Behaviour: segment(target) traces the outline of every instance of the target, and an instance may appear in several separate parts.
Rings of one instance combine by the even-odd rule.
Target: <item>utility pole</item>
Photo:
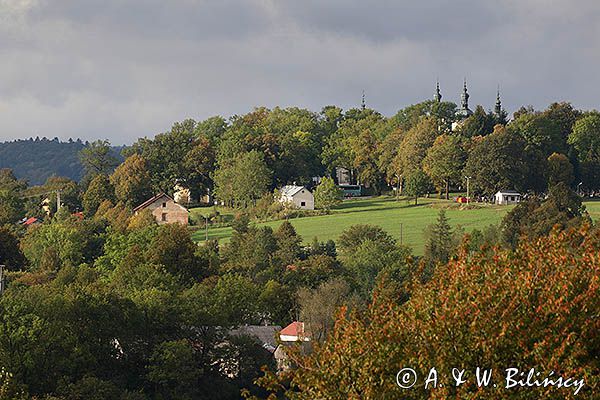
[[[56,189],[57,203],[57,213],[60,210],[61,206],[61,191],[59,188],[57,191]]]
[[[205,241],[208,241],[208,216],[203,217],[205,218]]]
[[[2,294],[5,288],[4,277],[4,271],[5,265],[0,265],[0,294]]]
[[[469,181],[471,178],[471,176],[465,176],[467,183],[466,187],[467,193],[466,195],[467,199],[467,207],[469,204]]]

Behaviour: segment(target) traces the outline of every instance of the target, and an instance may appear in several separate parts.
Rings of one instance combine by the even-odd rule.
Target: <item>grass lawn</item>
[[[423,231],[426,226],[434,222],[441,206],[452,206],[445,210],[452,226],[460,225],[467,231],[499,222],[510,207],[505,206],[483,205],[476,209],[459,209],[457,204],[442,200],[420,198],[417,207],[412,201],[402,200],[398,201],[389,197],[380,197],[365,199],[357,199],[345,201],[328,215],[289,219],[306,244],[316,237],[322,241],[331,239],[336,240],[342,231],[355,224],[370,224],[379,225],[399,241],[402,229],[402,242],[412,247],[415,254],[423,254]],[[209,239],[227,240],[231,235],[231,227],[209,228]],[[193,233],[194,240],[203,241],[205,237],[205,230],[199,230]],[[282,221],[272,221],[258,224],[260,226],[269,226],[276,230]],[[191,212],[200,215],[212,212],[212,208],[193,209]],[[227,210],[220,210],[224,215]]]
[[[345,201],[328,215],[290,219],[299,234],[307,244],[315,237],[322,241],[331,239],[336,240],[342,231],[355,224],[372,224],[380,226],[399,241],[402,224],[402,243],[411,246],[415,255],[421,255],[423,251],[423,231],[425,227],[435,221],[440,208],[447,206],[446,213],[452,226],[461,225],[466,232],[498,223],[512,206],[503,206],[483,204],[478,204],[476,209],[460,209],[458,204],[443,200],[428,198],[419,198],[419,205],[415,206],[412,201],[402,200],[398,201],[389,197],[379,197],[366,199],[355,199]],[[227,241],[231,235],[231,227],[209,228],[209,238]],[[584,203],[593,220],[600,221],[600,201],[592,200]],[[211,213],[214,208],[198,208],[190,211],[197,216]],[[201,229],[193,233],[194,240],[203,241],[205,237],[205,231]],[[269,226],[276,230],[282,221],[272,221],[258,224],[260,226]],[[220,209],[218,211],[229,219],[233,214],[232,210]]]

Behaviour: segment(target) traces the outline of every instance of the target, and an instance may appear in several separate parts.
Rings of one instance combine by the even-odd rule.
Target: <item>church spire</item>
[[[468,117],[474,113],[469,109],[468,103],[469,97],[469,95],[467,90],[467,86],[466,79],[465,77],[463,87],[463,92],[461,96],[461,106],[457,113],[458,116],[464,119]]]
[[[364,110],[365,110],[366,106],[365,99],[365,92],[363,89],[362,94],[361,109]]]
[[[442,96],[440,90],[439,80],[437,80],[436,83],[436,92],[434,96],[434,100],[439,103],[440,101],[441,103]]]
[[[463,92],[461,96],[461,108],[465,110],[469,109],[468,108],[468,103],[469,95],[467,89],[467,87],[466,78],[464,78]]]
[[[499,118],[502,112],[502,108],[500,95],[499,84],[498,86],[497,93],[497,97],[495,107],[495,113]]]

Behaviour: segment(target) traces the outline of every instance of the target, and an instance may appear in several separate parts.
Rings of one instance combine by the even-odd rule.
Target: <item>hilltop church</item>
[[[460,107],[456,113],[457,120],[452,125],[452,131],[456,130],[457,128],[461,126],[462,122],[472,115],[473,115],[473,111],[469,107],[468,103],[470,95],[468,94],[466,78],[464,81]],[[502,108],[499,89],[498,88],[496,102],[494,109],[494,113],[497,118],[500,119],[504,118],[506,116],[505,112]],[[439,82],[437,82],[436,87],[436,91],[434,95],[434,100],[439,103],[442,98]]]

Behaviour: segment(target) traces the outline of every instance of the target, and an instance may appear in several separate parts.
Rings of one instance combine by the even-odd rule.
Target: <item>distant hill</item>
[[[16,176],[27,180],[30,185],[36,185],[43,184],[47,178],[54,175],[67,177],[79,181],[83,175],[83,169],[78,157],[78,153],[87,144],[78,139],[62,142],[57,139],[37,138],[32,138],[0,143],[0,168],[9,168],[13,170]],[[121,148],[114,148],[117,155]]]

